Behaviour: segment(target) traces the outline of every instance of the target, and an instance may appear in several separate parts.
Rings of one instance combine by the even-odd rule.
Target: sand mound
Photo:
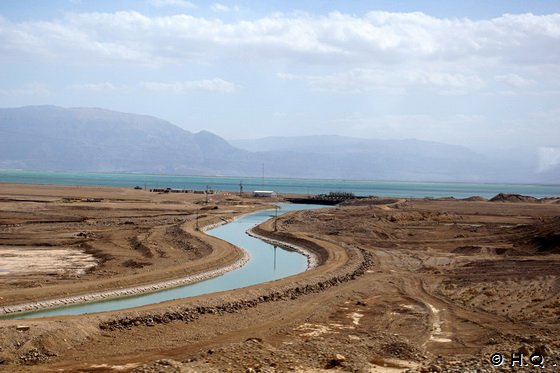
[[[480,196],[472,196],[470,197],[465,198],[462,200],[467,201],[486,201],[486,199]]]
[[[499,193],[499,194],[490,199],[489,201],[494,202],[539,202],[539,199],[536,198],[531,196],[526,196],[518,194],[511,194]]]

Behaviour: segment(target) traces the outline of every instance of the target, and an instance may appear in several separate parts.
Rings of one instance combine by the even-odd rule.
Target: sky
[[[330,134],[368,138],[429,140],[466,146],[476,150],[534,148],[560,162],[560,0],[417,1],[257,1],[139,0],[135,1],[21,0],[0,2],[0,108],[47,104],[65,107],[96,107],[160,117],[192,132],[207,130],[228,139]]]

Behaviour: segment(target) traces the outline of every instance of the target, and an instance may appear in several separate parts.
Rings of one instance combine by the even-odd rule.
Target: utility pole
[[[274,229],[275,233],[277,230],[277,225],[278,213],[277,215],[278,210],[278,206],[275,205],[275,212]]]
[[[239,186],[240,190],[239,192],[239,196],[242,197],[243,193],[243,185],[242,181],[240,181]]]
[[[208,204],[208,197],[209,189],[209,185],[206,186],[205,197],[205,204]]]
[[[199,210],[197,207],[196,214],[196,221],[195,230],[198,231],[199,229]]]

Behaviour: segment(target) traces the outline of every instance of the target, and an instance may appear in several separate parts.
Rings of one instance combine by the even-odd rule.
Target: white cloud
[[[137,89],[138,87],[152,91],[169,92],[179,94],[197,91],[202,91],[222,93],[232,93],[239,89],[239,86],[231,82],[218,78],[186,81],[172,82],[142,82],[135,86],[115,85],[113,83],[107,82],[76,84],[70,86],[71,89],[85,91],[106,93],[115,91]]]
[[[72,89],[81,90],[91,91],[96,92],[107,92],[114,91],[118,89],[118,87],[117,87],[111,83],[107,82],[101,82],[99,83],[94,83],[76,84],[71,86]]]
[[[401,71],[392,71],[364,69],[355,69],[348,71],[326,75],[299,75],[283,73],[278,74],[279,79],[303,81],[315,90],[342,93],[358,93],[378,90],[382,90],[387,93],[403,93],[402,88],[419,87],[426,87],[434,89],[440,93],[461,93],[481,89],[484,85],[482,79],[476,75],[471,75],[409,70]]]
[[[536,82],[533,80],[524,78],[516,74],[514,74],[510,73],[510,74],[499,75],[495,76],[495,80],[516,88],[524,88],[535,84]]]
[[[240,10],[238,6],[232,6],[234,7],[227,6],[223,4],[219,3],[215,3],[213,4],[212,4],[210,9],[214,12],[221,13],[225,13],[233,11],[237,12]]]
[[[225,93],[234,93],[239,87],[233,83],[232,83],[219,78],[214,78],[214,79],[177,82],[170,83],[154,82],[145,82],[141,84],[143,88],[156,91],[166,91],[180,94],[195,91],[203,91]]]
[[[197,6],[193,3],[189,1],[183,0],[150,0],[150,2],[153,6],[158,7],[171,7],[190,8],[196,8]]]
[[[0,96],[46,96],[50,95],[50,91],[46,85],[38,83],[30,83],[22,86],[18,88],[7,88],[9,89],[0,88]]]
[[[9,56],[19,53],[62,60],[70,59],[83,62],[85,55],[106,61],[120,60],[144,64],[148,61],[167,62],[187,61],[194,59],[215,59],[223,56],[234,57],[250,55],[253,59],[272,60],[278,59],[307,64],[335,64],[342,63],[375,66],[388,66],[410,64],[459,64],[477,68],[507,64],[526,66],[552,65],[558,67],[560,63],[560,14],[540,15],[525,14],[504,16],[486,20],[452,19],[437,18],[421,13],[404,13],[370,12],[360,17],[336,12],[320,16],[299,13],[291,14],[276,14],[252,20],[230,22],[182,14],[153,17],[131,12],[68,14],[65,18],[49,21],[12,22],[0,20],[0,55]],[[189,6],[193,3],[176,0],[153,0],[160,5]]]

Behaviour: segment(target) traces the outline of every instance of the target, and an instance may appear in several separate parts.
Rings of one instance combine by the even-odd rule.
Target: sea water
[[[269,178],[189,176],[112,173],[96,173],[44,172],[4,170],[0,172],[0,182],[11,183],[38,184],[54,184],[80,186],[97,186],[157,188],[162,188],[227,191],[238,192],[242,184],[244,192],[251,192],[257,190],[271,190],[282,194],[302,194],[306,195],[325,194],[332,192],[348,192],[360,196],[412,197],[416,198],[431,197],[435,198],[444,197],[466,198],[472,196],[480,196],[488,199],[499,193],[514,193],[533,196],[538,198],[560,196],[560,185],[501,184],[485,183],[460,183],[350,180],[313,179]]]

